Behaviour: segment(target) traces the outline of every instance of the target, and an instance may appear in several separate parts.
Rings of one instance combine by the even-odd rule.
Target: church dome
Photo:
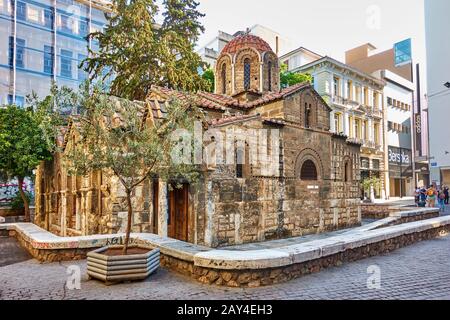
[[[269,52],[273,52],[269,44],[260,37],[249,34],[244,34],[246,35],[239,36],[230,41],[223,49],[221,53],[225,55],[225,53],[233,55],[241,49],[246,48],[252,48],[256,49],[259,53]]]

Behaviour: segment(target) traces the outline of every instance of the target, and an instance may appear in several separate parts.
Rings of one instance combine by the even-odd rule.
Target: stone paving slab
[[[450,300],[450,235],[418,243],[408,247],[401,248],[391,253],[344,264],[338,267],[331,267],[318,273],[307,275],[287,282],[261,288],[229,288],[205,285],[161,267],[155,275],[143,281],[106,286],[101,282],[87,279],[86,260],[59,263],[41,264],[34,260],[29,260],[0,268],[0,300],[21,300],[34,299],[57,300],[65,299],[110,300],[166,300],[175,299],[192,300],[311,300],[325,299],[338,300],[369,300],[382,299],[409,300],[414,299],[437,300]],[[70,290],[65,286],[68,279],[67,269],[70,266],[78,266],[81,270],[81,290]],[[368,266],[378,266],[381,273],[381,288],[368,288],[367,283],[372,274],[368,273]],[[0,238],[0,253],[5,249],[5,239]]]

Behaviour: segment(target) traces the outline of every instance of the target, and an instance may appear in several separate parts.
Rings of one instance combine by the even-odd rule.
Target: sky
[[[302,46],[323,55],[327,55],[344,62],[345,51],[365,43],[370,42],[381,51],[392,48],[393,44],[407,38],[412,38],[414,63],[420,63],[425,67],[425,36],[423,0],[251,0],[197,0],[201,3],[198,9],[206,15],[202,20],[206,30],[199,40],[199,46],[205,45],[216,36],[219,30],[231,33],[259,24],[274,30],[290,41],[294,47]]]

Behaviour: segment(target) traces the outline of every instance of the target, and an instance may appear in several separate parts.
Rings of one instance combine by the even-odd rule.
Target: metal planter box
[[[102,254],[109,249],[122,249],[122,246],[109,246],[98,249],[87,254],[87,272],[90,278],[92,278],[104,281],[107,285],[127,281],[144,280],[157,270],[160,265],[160,250],[141,246],[130,247],[131,250],[133,248],[148,249],[149,252],[142,254],[110,256]]]

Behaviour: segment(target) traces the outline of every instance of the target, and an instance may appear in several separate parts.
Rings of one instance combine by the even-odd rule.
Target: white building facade
[[[446,0],[425,0],[426,48],[427,46],[427,71],[428,93],[429,133],[430,163],[431,178],[432,182],[438,185],[450,185],[450,41],[448,35],[448,30],[450,30],[450,20],[448,16],[450,12],[450,1]]]
[[[414,85],[413,83],[388,70],[381,70],[373,74],[378,78],[384,80],[386,84],[383,91],[386,120],[385,126],[386,130],[385,161],[387,165],[388,175],[388,179],[386,179],[386,198],[399,198],[412,196],[415,190],[414,167],[413,127],[412,121],[413,109]]]
[[[386,144],[385,129],[384,99],[383,90],[385,82],[342,63],[329,57],[325,57],[290,71],[312,74],[314,81],[314,88],[320,94],[333,110],[331,117],[331,132],[340,133],[361,144],[361,179],[372,178],[379,178],[381,183],[370,190],[361,190],[361,198],[386,199],[387,195],[387,167],[385,163],[385,148]]]

